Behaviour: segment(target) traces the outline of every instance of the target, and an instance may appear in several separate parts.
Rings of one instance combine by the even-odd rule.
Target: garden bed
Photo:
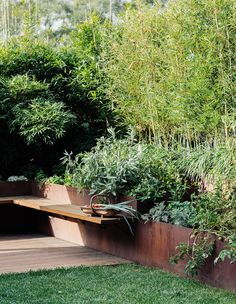
[[[4,181],[0,181],[0,197],[9,196],[26,195],[30,195],[32,192],[31,182],[26,181],[10,182]]]
[[[67,240],[128,259],[146,266],[158,267],[181,275],[185,275],[184,270],[186,261],[182,261],[175,265],[170,264],[169,259],[174,255],[176,246],[180,243],[187,241],[192,230],[191,229],[165,223],[151,222],[145,223],[142,221],[134,223],[132,227],[135,236],[132,236],[126,224],[115,224],[108,227],[101,227],[95,224],[85,223],[80,222],[78,223],[66,221],[60,218],[51,217],[46,217],[41,215],[39,230],[42,232],[55,235],[57,237]],[[214,265],[214,259],[223,247],[223,242],[217,241],[214,254],[200,270],[197,278],[201,281],[214,286],[236,291],[236,264],[231,264],[227,259]],[[77,190],[71,187],[56,185],[46,185],[43,187],[38,184],[33,184],[33,194],[39,195],[41,190],[41,196],[47,197],[53,199],[70,199],[70,202],[81,204],[90,200],[88,194],[77,194]]]
[[[175,249],[178,244],[182,242],[187,242],[191,229],[170,224],[154,222],[149,222],[145,224],[143,221],[133,223],[132,228],[134,232],[134,236],[131,235],[129,229],[125,223],[110,225],[106,227],[90,223],[69,221],[59,217],[51,216],[38,212],[36,220],[34,215],[35,226],[38,232],[42,232],[49,235],[53,235],[64,240],[70,241],[121,257],[128,259],[146,266],[158,267],[162,269],[177,273],[184,276],[184,268],[187,261],[181,261],[176,266],[169,263],[170,257],[175,253]],[[214,265],[213,261],[223,246],[223,242],[217,241],[216,244],[214,254],[200,270],[197,279],[210,285],[236,291],[236,264],[231,264],[227,259]],[[89,195],[85,193],[78,195],[77,190],[73,188],[59,185],[41,185],[33,182],[31,193],[25,193],[29,186],[27,186],[24,194],[31,194],[65,202],[69,202],[74,204],[83,205],[90,200]],[[14,188],[14,195],[19,195],[18,186],[22,192],[21,183],[15,183],[13,188],[13,183],[4,183],[4,193],[8,193]]]
[[[39,230],[44,233],[51,235],[105,252],[124,258],[128,259],[146,266],[156,267],[173,272],[177,273],[184,276],[185,261],[181,261],[176,265],[171,265],[169,259],[174,255],[176,246],[181,242],[187,242],[191,229],[176,226],[171,224],[152,222],[146,224],[142,221],[133,226],[134,236],[131,235],[126,226],[120,224],[116,224],[108,227],[102,227],[95,224],[86,223],[79,223],[69,222],[59,218],[41,216]],[[215,253],[200,270],[197,279],[210,285],[231,290],[236,291],[236,264],[231,264],[227,259],[223,262],[219,262],[215,266],[213,262],[223,245],[221,242],[217,241]]]

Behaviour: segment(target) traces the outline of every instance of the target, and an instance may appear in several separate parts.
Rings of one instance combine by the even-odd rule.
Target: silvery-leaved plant
[[[6,180],[10,182],[23,181],[28,181],[28,180],[25,176],[21,175],[23,176],[11,176]]]

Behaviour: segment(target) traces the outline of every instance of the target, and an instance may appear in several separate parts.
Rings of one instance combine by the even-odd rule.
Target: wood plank
[[[58,205],[62,204],[65,205],[64,203],[54,201],[44,198],[36,197],[32,197],[28,196],[30,197],[23,197],[25,198],[19,197],[14,198],[13,202],[14,204],[30,208],[38,210],[41,210],[42,207],[47,206],[53,205],[57,204]]]
[[[0,197],[0,205],[9,204],[13,204],[13,197]]]
[[[85,215],[81,210],[79,206],[73,205],[52,205],[50,206],[45,206],[41,207],[41,210],[47,212],[54,214],[65,216],[77,219],[94,223],[99,224],[104,224],[122,222],[120,221],[124,219],[120,217],[111,218],[107,218],[98,216],[93,216]]]
[[[55,238],[37,234],[38,235],[30,235],[0,236],[0,243],[2,246],[0,250],[0,273],[19,272],[23,272],[31,270],[48,269],[63,267],[100,265],[114,265],[118,264],[129,263],[129,261],[89,248]]]
[[[61,216],[67,217],[73,219],[85,221],[100,224],[118,223],[123,221],[123,217],[119,216],[111,218],[102,217],[98,216],[92,216],[84,214],[79,206],[71,204],[65,204],[62,202],[53,201],[48,199],[34,196],[13,196],[11,197],[0,197],[0,204],[12,203],[16,205],[38,210]]]
[[[41,198],[34,196],[30,196],[26,195],[28,196],[14,196],[0,197],[0,202],[3,201],[12,201],[12,202],[17,199],[22,199],[26,200],[31,199],[41,199]]]
[[[11,200],[2,200],[4,201],[0,201],[0,205],[13,204],[13,201]]]

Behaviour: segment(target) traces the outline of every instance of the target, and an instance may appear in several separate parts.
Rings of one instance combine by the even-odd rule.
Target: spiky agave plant
[[[123,213],[121,215],[124,219],[128,226],[132,235],[134,235],[132,228],[129,222],[129,219],[135,220],[133,219],[140,220],[141,216],[139,212],[131,206],[130,207],[130,203],[134,202],[134,200],[128,200],[130,201],[126,201],[114,204],[99,204],[99,210],[114,210],[118,212]],[[91,208],[94,209],[94,207]],[[96,207],[95,210],[96,212]]]

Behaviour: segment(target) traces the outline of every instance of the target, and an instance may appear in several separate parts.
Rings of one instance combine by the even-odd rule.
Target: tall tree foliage
[[[166,5],[156,5],[151,8],[138,4],[136,10],[128,10],[119,29],[120,33],[114,37],[111,49],[111,55],[108,60],[107,69],[111,82],[109,92],[115,111],[124,118],[124,123],[135,126],[142,136],[168,143],[177,139],[185,143],[202,140],[211,137],[226,137],[235,136],[235,120],[236,110],[235,89],[236,67],[235,62],[236,40],[236,24],[235,20],[236,4],[234,0],[216,0],[212,1],[198,0],[172,0]]]
[[[103,81],[104,77],[100,67],[102,47],[102,35],[103,29],[107,25],[102,23],[100,18],[95,15],[87,21],[76,28],[71,34],[66,44],[62,43],[55,46],[54,41],[50,42],[37,38],[26,36],[11,40],[6,44],[0,45],[0,120],[2,136],[0,142],[1,151],[12,150],[3,154],[0,164],[1,175],[5,172],[18,173],[23,163],[28,163],[31,158],[37,167],[42,165],[50,170],[50,167],[58,162],[65,149],[77,152],[90,148],[95,142],[96,138],[104,134],[108,124],[112,123],[112,116],[107,106],[107,101],[103,87]],[[15,153],[15,146],[20,153]]]
[[[34,33],[38,34],[40,33],[45,36],[45,33],[48,37],[61,36],[68,33],[70,30],[75,28],[77,24],[90,19],[91,13],[95,12],[101,16],[112,18],[122,11],[127,0],[47,0],[2,0],[0,3],[0,40],[8,41],[9,38],[14,35],[21,35],[28,29],[34,29]]]

